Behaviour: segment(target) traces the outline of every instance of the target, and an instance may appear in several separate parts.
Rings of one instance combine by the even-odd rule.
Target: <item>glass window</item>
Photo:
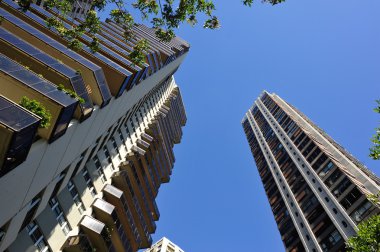
[[[331,162],[328,162],[326,166],[319,172],[319,176],[322,178],[326,176],[332,169],[334,166],[333,162],[329,161]]]
[[[352,184],[350,180],[346,177],[345,177],[332,191],[336,198],[337,196],[337,198],[341,195],[342,195],[345,190]]]
[[[346,209],[350,208],[363,194],[356,188],[358,187],[354,187],[351,191],[351,192],[347,194],[347,195],[341,202],[342,206]]]
[[[363,220],[363,216],[364,217],[366,212],[372,207],[372,203],[367,200],[366,200],[351,214],[351,218],[357,223]]]
[[[33,221],[26,226],[30,237],[34,243],[35,246],[38,250],[39,251],[43,252],[50,251],[50,250],[44,237],[39,227],[36,223],[37,222]]]

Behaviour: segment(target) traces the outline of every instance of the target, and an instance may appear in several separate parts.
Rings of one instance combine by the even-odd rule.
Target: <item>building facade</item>
[[[344,243],[350,236],[355,235],[358,223],[375,214],[380,212],[378,208],[368,201],[366,195],[377,193],[380,189],[380,180],[355,158],[298,110],[275,94],[264,91],[247,113],[243,119],[242,124],[273,213],[286,251],[345,251]]]
[[[112,21],[103,22],[98,37],[101,46],[98,52],[92,53],[88,47],[91,40],[85,33],[80,39],[83,44],[83,50],[75,52],[67,48],[68,42],[53,29],[48,29],[44,19],[57,14],[32,3],[29,12],[21,11],[16,2],[5,0],[0,3],[0,116],[0,198],[2,203],[0,213],[0,251],[135,251],[152,245],[151,234],[155,232],[157,221],[160,215],[155,201],[160,185],[169,181],[175,159],[172,147],[181,141],[183,127],[187,121],[180,91],[173,76],[188,52],[190,46],[178,37],[167,43],[160,42],[155,36],[154,30],[142,25],[135,25],[136,40],[126,41],[122,36],[123,30]],[[23,97],[35,100],[44,106],[51,114],[50,125],[43,128],[40,123],[42,118],[19,105]],[[146,63],[140,66],[130,63],[128,56],[140,38],[148,39],[150,47],[146,55]],[[65,25],[77,25],[81,20],[63,20]]]
[[[173,243],[168,239],[165,237],[164,237],[159,240],[159,241],[154,244],[153,244],[151,248],[146,250],[145,252],[184,252],[181,248]]]
[[[74,0],[72,4],[72,9],[70,13],[67,14],[72,18],[79,19],[85,19],[86,15],[91,8],[92,0]],[[45,0],[33,0],[34,3],[39,6],[44,6]]]

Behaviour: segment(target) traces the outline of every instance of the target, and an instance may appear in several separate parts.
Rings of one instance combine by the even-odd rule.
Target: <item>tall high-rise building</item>
[[[298,110],[275,94],[270,94],[264,91],[243,118],[242,123],[250,147],[283,241],[286,251],[345,251],[344,241],[355,234],[358,223],[372,215],[380,213],[379,208],[375,206],[367,199],[366,195],[377,193],[380,189],[380,180],[361,163]]]
[[[93,3],[93,0],[74,0],[72,4],[72,10],[67,14],[72,18],[83,19],[87,16],[86,15],[91,8],[91,4]],[[34,3],[39,6],[44,6],[46,0],[33,0]]]
[[[24,13],[13,0],[0,1],[0,203],[0,251],[125,251],[129,252],[150,247],[152,243],[151,234],[155,232],[156,222],[160,216],[155,200],[161,184],[169,181],[174,163],[173,145],[181,141],[182,129],[186,122],[186,116],[179,88],[172,77],[189,51],[189,45],[180,38],[175,38],[169,43],[160,42],[155,36],[154,30],[142,25],[135,25],[134,30],[137,40],[125,41],[122,28],[110,21],[101,23],[101,30],[97,36],[101,45],[99,51],[94,53],[88,48],[92,40],[85,34],[79,38],[84,48],[78,52],[67,49],[68,41],[55,30],[47,27],[45,19],[57,14],[52,10],[46,10],[34,4]],[[146,38],[150,47],[146,54],[146,63],[142,65],[131,64],[129,55],[140,38]],[[77,25],[81,20],[62,20],[65,25]],[[46,117],[42,107],[50,112],[50,120]],[[40,113],[32,108],[39,108]]]
[[[184,252],[181,248],[173,243],[168,239],[165,237],[162,238],[154,244],[152,246],[150,249],[145,250],[145,252]]]

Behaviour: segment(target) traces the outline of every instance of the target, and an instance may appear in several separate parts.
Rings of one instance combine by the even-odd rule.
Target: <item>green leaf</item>
[[[52,117],[50,113],[41,103],[36,100],[30,99],[25,96],[23,96],[19,104],[26,109],[42,118],[39,127],[42,128],[46,128],[50,126],[50,122],[51,118]]]
[[[346,243],[346,247],[348,251],[355,252],[380,252],[380,215],[375,215],[366,220],[361,222],[358,226],[357,235],[350,238],[348,240]]]

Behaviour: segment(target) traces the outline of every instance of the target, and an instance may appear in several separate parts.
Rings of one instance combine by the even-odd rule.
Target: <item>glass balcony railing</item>
[[[56,84],[63,84],[76,92],[85,102],[78,106],[80,113],[77,118],[83,120],[91,115],[92,111],[92,103],[87,91],[81,75],[77,74],[75,71],[49,55],[38,49],[4,29],[0,27],[0,44],[3,49],[3,53],[7,56],[23,64],[33,71],[42,74],[47,79]]]
[[[126,67],[126,69],[135,73],[131,86],[135,85],[139,80],[140,82],[140,78],[145,76],[146,69],[142,69],[137,66],[132,64],[128,59],[124,58],[121,61],[121,56],[108,48],[109,47],[116,49],[119,53],[125,54],[126,57],[129,53],[115,45],[111,42],[104,38],[100,35],[96,35],[100,42],[108,46],[108,47],[101,45],[99,52],[106,55],[119,64],[124,67]],[[48,11],[36,5],[32,4],[30,8],[31,11],[43,19],[51,17],[58,16],[58,14],[52,10]],[[70,22],[74,25],[80,25],[81,23],[76,20],[70,20],[62,19],[63,23],[66,28],[70,29],[71,27]],[[92,41],[90,37],[85,34],[83,34],[80,38],[85,44],[89,45]]]
[[[9,0],[5,0],[0,3],[0,14],[3,18],[2,27],[9,31],[13,31],[18,33],[21,39],[23,39],[37,48],[47,53],[54,58],[58,58],[66,65],[74,69],[82,75],[87,90],[91,90],[90,96],[93,102],[101,107],[107,105],[112,98],[103,72],[101,68],[77,53],[69,49],[65,46],[28,24],[34,22],[32,18],[27,15],[33,14],[29,12],[25,13],[18,11],[18,5],[14,2]],[[14,14],[24,19],[22,20],[12,14]]]
[[[103,39],[103,43],[104,42],[108,41],[122,49],[123,51],[119,50],[124,54],[129,56],[129,53],[133,51],[133,46],[128,45],[125,41],[125,38],[119,34],[110,29],[105,25],[102,22],[101,27],[101,31],[97,37]],[[146,72],[144,72],[144,75],[141,75],[141,79],[145,79],[148,75],[150,75],[156,71],[158,70],[155,66],[154,64],[156,64],[153,54],[158,52],[156,52],[152,51],[152,49],[148,49],[147,57],[149,64],[144,63],[144,67]]]
[[[161,48],[154,44],[150,44],[150,48],[148,52],[149,52],[147,56],[150,63],[150,66],[153,66],[151,63],[155,62],[155,67],[154,67],[153,72],[158,70],[163,66],[162,61],[158,61],[161,59],[160,55],[163,54],[163,56],[161,57],[168,58],[167,53],[168,53],[165,48]],[[106,23],[102,24],[102,30],[107,32],[109,34],[116,38],[124,43],[125,39],[122,35],[123,31],[115,27],[107,18]],[[129,47],[131,52],[133,47],[138,41],[134,41],[133,40],[134,44],[128,41],[129,44],[124,46]]]
[[[50,122],[50,126],[45,129],[40,128],[39,133],[40,136],[52,142],[64,134],[73,115],[78,102],[78,101],[72,98],[56,88],[56,86],[34,73],[28,70],[22,66],[0,53],[0,76],[3,81],[1,81],[1,89],[3,94],[14,102],[19,103],[24,95],[31,99],[34,99],[42,103],[50,112],[52,116]]]
[[[27,156],[38,128],[40,119],[33,114],[19,106],[2,96],[0,96],[0,139],[2,139],[0,147],[0,177],[7,173],[20,164],[25,160]]]
[[[127,70],[107,57],[100,53],[93,53],[88,46],[84,45],[78,53],[101,67],[105,73],[108,85],[112,94],[117,97],[124,91],[128,83],[131,81],[132,73]],[[65,44],[69,42],[63,38],[55,29],[49,29],[44,19],[40,18],[39,16],[32,12],[37,10],[41,8],[31,3],[31,10],[33,11],[21,12],[16,10],[19,17],[33,26],[37,29],[54,37],[58,41]],[[4,1],[8,5],[13,8],[9,0]]]

